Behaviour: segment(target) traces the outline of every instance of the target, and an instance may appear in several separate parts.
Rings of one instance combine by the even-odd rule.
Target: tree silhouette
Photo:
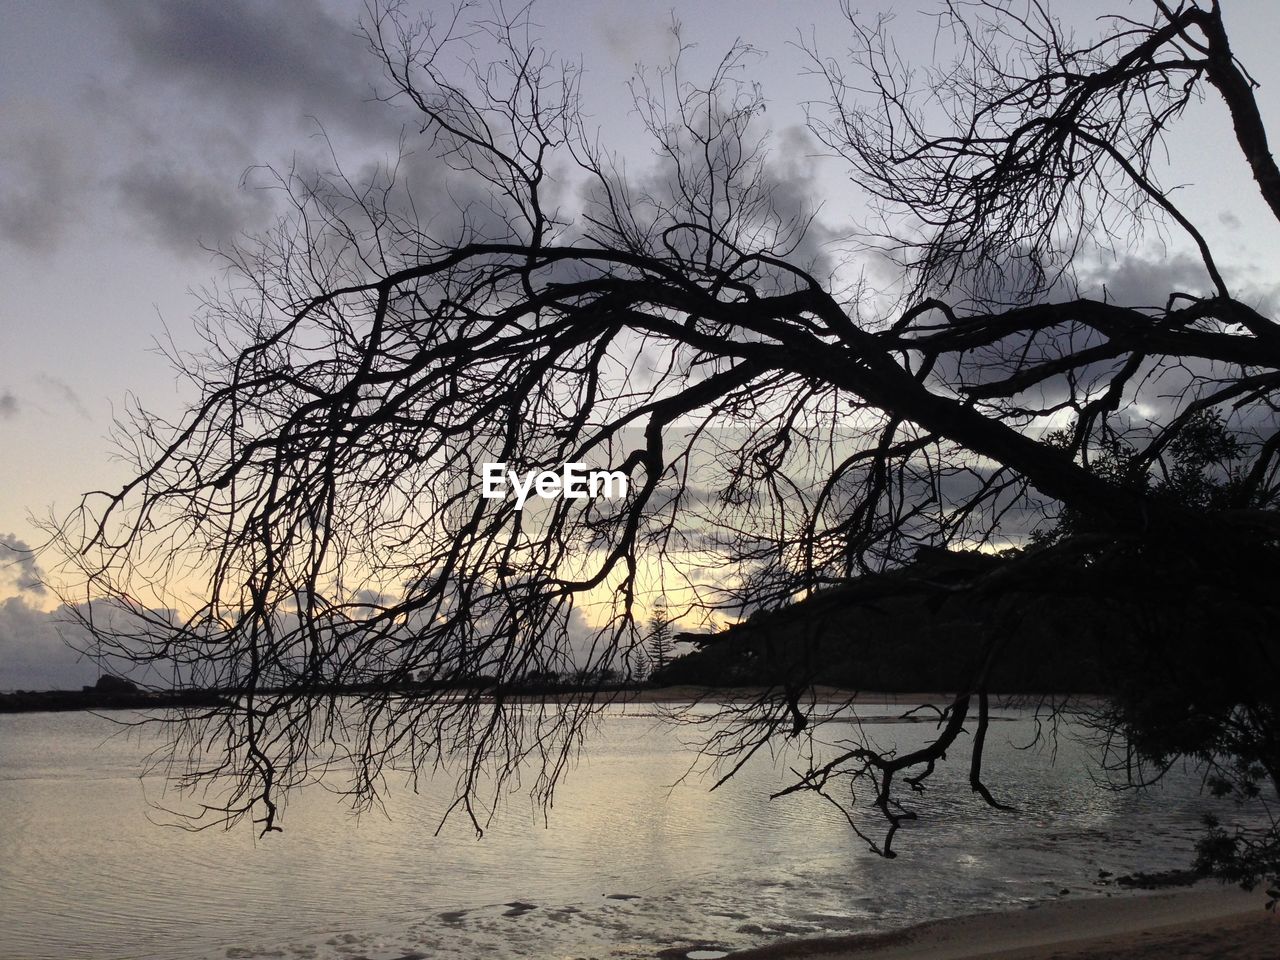
[[[674,654],[674,634],[665,599],[656,603],[649,619],[646,640],[646,647],[653,675],[660,674],[668,665]]]
[[[228,280],[200,316],[208,350],[175,358],[199,396],[179,424],[136,410],[120,428],[136,476],[121,490],[92,495],[61,528],[98,609],[90,626],[106,650],[189,684],[235,690],[224,706],[186,718],[174,733],[196,782],[222,780],[225,792],[200,810],[217,823],[249,815],[269,831],[290,788],[350,761],[352,799],[369,804],[392,764],[456,774],[458,806],[480,829],[513,771],[532,765],[534,794],[547,799],[600,699],[553,705],[505,693],[533,673],[590,675],[619,666],[637,643],[636,601],[644,569],[714,569],[716,589],[694,590],[691,604],[734,619],[842,584],[869,603],[919,547],[1006,547],[1065,510],[1083,520],[995,570],[915,583],[912,590],[991,597],[986,656],[922,748],[894,754],[857,741],[831,755],[804,738],[816,722],[811,693],[788,678],[733,714],[708,743],[731,767],[779,737],[810,750],[808,767],[789,790],[820,793],[885,855],[908,810],[898,787],[917,792],[966,731],[973,789],[995,803],[981,776],[989,672],[1042,591],[1073,589],[1149,611],[1177,595],[1206,612],[1251,610],[1224,623],[1216,639],[1249,655],[1207,661],[1194,643],[1171,668],[1213,690],[1218,737],[1144,741],[1167,717],[1142,708],[1144,654],[1110,729],[1164,758],[1181,750],[1274,763],[1277,658],[1273,636],[1232,631],[1274,610],[1280,329],[1160,182],[1167,133],[1202,96],[1231,118],[1246,194],[1280,217],[1280,182],[1249,75],[1233,54],[1218,3],[1156,3],[1149,20],[1103,19],[1100,37],[1078,43],[1036,4],[1024,18],[1001,3],[943,4],[941,22],[956,59],[921,71],[895,60],[886,25],[848,16],[853,50],[841,60],[809,50],[827,99],[810,107],[809,128],[871,198],[870,218],[842,243],[848,262],[831,261],[808,208],[783,190],[748,47],[734,46],[702,85],[689,80],[682,54],[632,82],[633,107],[656,149],[658,168],[636,177],[590,133],[579,106],[580,73],[529,42],[528,19],[411,23],[394,8],[372,12],[364,29],[392,87],[385,98],[414,112],[424,151],[446,169],[456,222],[428,210],[392,166],[367,177],[280,175],[293,212],[272,233],[227,254]],[[1157,472],[1202,416],[1217,411],[1230,436],[1236,472],[1222,496],[1190,503],[1096,469],[1123,438],[1127,471]],[[525,509],[477,494],[486,462],[526,471],[588,461],[629,475],[625,498],[548,500]],[[1149,230],[1185,244],[1202,279],[1145,303],[1123,303],[1085,283],[1085,266],[1138,254]],[[855,814],[862,784],[889,832],[876,842]],[[1103,559],[1123,563],[1128,578],[1106,577]],[[412,698],[397,693],[413,677],[428,678]],[[1231,693],[1245,666],[1256,680]]]

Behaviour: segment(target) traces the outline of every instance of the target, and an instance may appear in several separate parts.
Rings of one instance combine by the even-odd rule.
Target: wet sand
[[[1037,907],[928,922],[892,933],[785,942],[732,954],[733,960],[846,960],[1112,960],[1276,960],[1280,955],[1280,915],[1264,910],[1265,894],[1212,885],[1189,890],[1050,903]]]

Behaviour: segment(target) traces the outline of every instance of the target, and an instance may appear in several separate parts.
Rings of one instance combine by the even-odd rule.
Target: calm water
[[[962,762],[944,768],[926,806],[934,816],[899,833],[897,861],[884,861],[867,853],[837,813],[817,798],[766,799],[782,774],[765,760],[711,795],[705,778],[676,783],[693,759],[678,731],[633,707],[610,713],[561,791],[547,827],[527,802],[515,798],[482,841],[460,820],[434,836],[445,788],[394,792],[383,815],[352,819],[335,796],[316,790],[290,803],[283,833],[258,842],[249,828],[194,834],[155,823],[166,798],[162,779],[139,779],[140,759],[153,742],[114,737],[111,721],[86,714],[0,715],[0,957],[4,960],[185,960],[189,958],[325,958],[649,956],[666,946],[712,944],[740,948],[787,936],[868,930],[1057,896],[1094,894],[1099,868],[1116,873],[1187,866],[1202,812],[1226,809],[1198,795],[1196,778],[1183,774],[1149,796],[1111,792],[1090,782],[1081,750],[1063,748],[1054,765],[1046,753],[1015,749],[1030,738],[1030,717],[1007,713],[988,741],[990,779],[1022,812],[992,812],[969,794]],[[865,729],[880,742],[910,743],[924,732],[915,724],[868,723]]]

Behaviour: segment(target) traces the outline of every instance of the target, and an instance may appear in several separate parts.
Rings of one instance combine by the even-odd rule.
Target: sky
[[[127,476],[109,440],[114,419],[133,402],[177,417],[190,390],[176,378],[159,345],[197,346],[192,324],[201,289],[218,280],[220,265],[212,250],[265,229],[281,209],[265,168],[330,163],[323,129],[335,155],[350,170],[393,157],[409,115],[371,98],[386,87],[355,28],[365,4],[338,0],[222,0],[218,1],[0,0],[0,267],[0,689],[77,682],[94,671],[72,662],[54,636],[49,616],[58,599],[39,582],[46,568],[13,551],[42,541],[34,519],[67,513],[86,490],[118,487]],[[667,2],[562,0],[533,7],[546,45],[584,64],[586,108],[608,143],[641,170],[651,154],[636,130],[626,86],[638,63],[661,64],[673,49],[671,22],[680,21],[695,76],[739,38],[762,51],[750,76],[762,83],[778,151],[794,151],[832,229],[857,211],[862,199],[835,162],[815,158],[816,144],[801,133],[801,103],[822,95],[794,41],[807,36],[838,57],[849,35],[836,2]],[[1174,137],[1171,183],[1187,183],[1187,208],[1228,258],[1261,282],[1274,273],[1275,227],[1259,216],[1220,105],[1208,102]],[[1261,84],[1263,118],[1280,118],[1280,69],[1271,46],[1280,24],[1280,5],[1229,1],[1226,14],[1238,54]],[[926,64],[934,48],[933,22],[914,12],[931,4],[859,3],[863,15],[892,11],[900,54]],[[1110,288],[1176,279],[1179,259],[1157,250],[1116,268]],[[1056,5],[1089,33],[1089,18],[1110,5],[1094,2]],[[1146,5],[1119,3],[1119,9],[1146,17]],[[451,7],[429,0],[421,9],[442,14]]]

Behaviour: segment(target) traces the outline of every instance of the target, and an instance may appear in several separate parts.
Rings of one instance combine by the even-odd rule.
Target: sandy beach
[[[785,942],[732,954],[733,960],[788,960],[804,958],[827,960],[1068,960],[1254,960],[1276,960],[1280,955],[1280,915],[1264,910],[1265,894],[1204,884],[1192,890],[1138,894],[1086,900],[1060,901],[1022,910],[995,912],[929,922],[891,933]]]

